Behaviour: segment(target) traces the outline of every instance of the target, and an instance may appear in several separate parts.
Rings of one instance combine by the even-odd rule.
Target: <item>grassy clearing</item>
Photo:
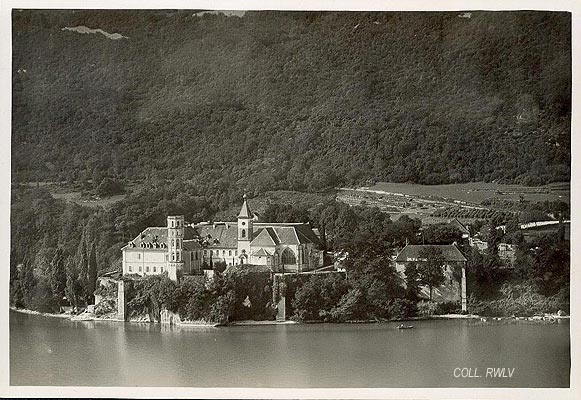
[[[555,183],[538,187],[529,187],[518,185],[508,185],[493,183],[478,182],[459,184],[435,185],[425,185],[401,183],[391,183],[381,182],[365,189],[390,193],[398,193],[412,196],[427,197],[434,197],[462,201],[470,203],[479,204],[485,200],[493,198],[504,200],[518,201],[521,193],[525,200],[533,202],[560,200],[569,203],[570,199],[570,183],[566,182]]]

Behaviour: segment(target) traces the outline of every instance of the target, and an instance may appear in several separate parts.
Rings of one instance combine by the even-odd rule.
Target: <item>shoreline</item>
[[[172,325],[182,327],[203,327],[248,326],[277,325],[290,325],[301,324],[330,323],[322,321],[300,321],[288,320],[284,321],[268,320],[256,321],[252,320],[234,321],[226,324],[214,323],[190,322],[186,321],[169,324],[136,319],[125,321],[115,318],[110,317],[100,318],[91,314],[83,316],[85,314],[74,315],[62,313],[44,313],[37,311],[26,309],[21,309],[10,306],[9,309],[19,313],[54,318],[66,319],[77,322],[82,321],[126,322],[134,324],[149,324]],[[459,319],[468,320],[478,320],[482,322],[514,321],[531,322],[553,322],[557,320],[570,319],[570,315],[563,315],[544,313],[545,314],[526,317],[517,316],[505,317],[484,317],[474,314],[451,314],[433,315],[426,317],[416,317],[407,319],[395,320],[357,320],[341,322],[347,324],[360,324],[410,322],[416,321],[439,320],[455,320]]]

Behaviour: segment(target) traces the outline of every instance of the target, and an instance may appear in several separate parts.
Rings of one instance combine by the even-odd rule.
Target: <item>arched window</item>
[[[292,264],[296,264],[296,258],[292,250],[288,248],[285,248],[282,254],[281,260],[283,264],[287,265]]]
[[[246,237],[246,230],[244,229],[242,229],[241,233],[241,237],[244,238]]]

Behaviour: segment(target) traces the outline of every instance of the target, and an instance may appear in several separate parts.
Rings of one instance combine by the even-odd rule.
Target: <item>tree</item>
[[[407,264],[405,268],[406,294],[406,298],[412,300],[417,300],[419,296],[421,283],[420,280],[420,276],[417,263],[413,262]]]
[[[107,177],[102,179],[99,185],[96,189],[96,194],[102,197],[106,197],[118,194],[124,193],[124,188],[122,184]]]
[[[78,308],[80,305],[79,300],[82,296],[82,289],[78,280],[78,276],[79,276],[75,261],[72,257],[68,257],[65,265],[66,278],[65,295],[71,306]]]
[[[24,306],[31,309],[33,308],[33,304],[35,288],[37,283],[36,279],[34,275],[32,264],[25,262],[19,272],[20,287],[21,287]]]
[[[53,296],[58,303],[60,305],[65,294],[66,281],[67,279],[65,268],[65,260],[62,248],[57,248],[55,254],[50,263],[49,271],[49,275],[48,277]]]
[[[354,288],[359,288],[364,295],[364,302],[365,312],[369,318],[388,318],[388,307],[391,300],[397,297],[403,297],[405,293],[402,279],[396,270],[391,256],[392,252],[383,242],[355,242],[346,247],[348,254],[345,264],[348,280]]]
[[[349,285],[345,278],[339,274],[332,273],[330,274],[314,274],[300,287],[296,291],[292,304],[296,317],[302,320],[312,320],[327,319],[332,308],[337,306],[341,298],[346,294],[349,289]]]
[[[445,260],[441,251],[438,247],[430,246],[420,250],[419,257],[422,261],[418,263],[417,271],[419,276],[419,282],[424,285],[428,286],[429,290],[429,299],[432,300],[432,296],[433,288],[439,286],[443,283],[445,278],[443,268]]]
[[[88,294],[92,305],[94,302],[94,293],[96,288],[97,274],[97,263],[96,256],[95,243],[93,242],[88,262]]]
[[[81,288],[81,296],[86,304],[90,304],[89,282],[88,261],[87,249],[86,242],[84,234],[81,237],[77,252],[75,259],[77,266],[78,276],[77,280]]]
[[[538,241],[538,248],[534,255],[534,262],[530,271],[531,280],[536,284],[540,292],[545,295],[552,295],[559,291],[559,289],[569,284],[570,278],[570,267],[569,246],[568,242],[559,239],[558,234],[542,236]]]
[[[453,242],[460,243],[462,240],[462,233],[457,227],[446,224],[435,224],[429,226],[423,230],[422,234],[426,244],[452,244]]]

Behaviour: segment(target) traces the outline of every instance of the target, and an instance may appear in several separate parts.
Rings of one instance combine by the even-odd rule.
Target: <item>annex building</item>
[[[461,303],[462,311],[467,311],[466,282],[466,267],[467,259],[454,244],[449,245],[406,245],[398,254],[395,259],[396,270],[404,279],[406,266],[413,263],[417,264],[428,261],[423,256],[428,249],[436,250],[440,254],[445,280],[444,284],[434,289],[432,297],[434,301],[457,301]],[[428,288],[422,287],[421,296],[428,299]],[[459,280],[454,277],[454,270],[457,268],[460,272]]]
[[[229,266],[246,264],[266,266],[274,272],[302,272],[315,269],[323,265],[323,251],[321,250],[319,232],[307,223],[260,223],[252,212],[244,195],[242,207],[235,222],[226,222],[186,224],[183,216],[168,216],[166,227],[149,227],[122,248],[122,265],[123,275],[157,275],[166,273],[175,281],[180,274],[202,274],[205,269],[211,269],[215,262],[222,262]]]

